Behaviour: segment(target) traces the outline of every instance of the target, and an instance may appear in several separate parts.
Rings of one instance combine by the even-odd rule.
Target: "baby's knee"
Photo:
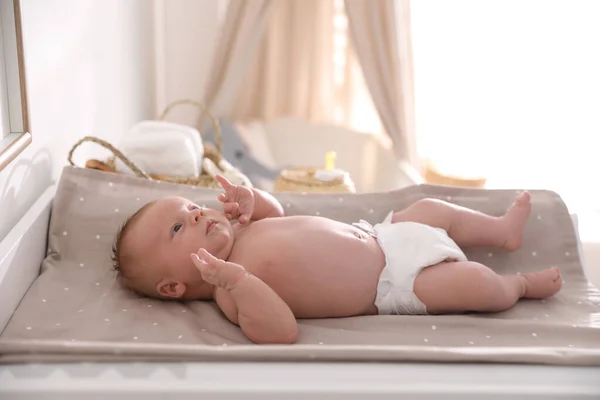
[[[429,225],[446,229],[448,224],[447,222],[451,216],[448,204],[441,200],[430,198],[424,198],[413,203],[407,208],[395,214],[392,222],[410,221],[423,223]]]
[[[431,198],[422,198],[411,205],[417,208],[436,208],[448,204],[444,201],[439,199]]]

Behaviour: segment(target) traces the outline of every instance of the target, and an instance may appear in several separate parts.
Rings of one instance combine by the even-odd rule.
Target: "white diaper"
[[[382,223],[372,226],[364,220],[354,224],[376,238],[385,255],[386,264],[379,278],[375,303],[379,313],[383,315],[398,314],[402,315],[413,314],[427,314],[426,307],[415,295],[413,289],[415,277],[425,268],[446,261],[467,261],[466,256],[456,243],[449,238],[445,230],[414,222],[408,222],[390,223],[394,212],[391,212]]]

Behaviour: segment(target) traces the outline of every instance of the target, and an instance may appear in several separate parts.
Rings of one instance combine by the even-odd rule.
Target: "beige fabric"
[[[332,121],[335,105],[333,51],[333,2],[329,0],[277,0],[273,6],[266,32],[259,47],[257,56],[245,76],[245,83],[236,101],[234,115],[236,119],[246,120],[259,119],[268,120],[281,116],[293,115],[316,121]]]
[[[416,148],[414,142],[414,100],[412,47],[410,33],[410,21],[409,0],[345,0],[345,4],[351,36],[372,98],[384,128],[392,140],[399,160],[405,160],[417,166]]]
[[[0,362],[100,360],[328,360],[464,362],[469,361],[582,365],[600,365],[600,292],[591,286],[583,275],[577,237],[565,205],[554,192],[532,191],[533,213],[526,227],[523,248],[513,253],[490,248],[466,249],[468,258],[485,263],[500,273],[528,272],[553,265],[560,266],[565,282],[563,290],[555,297],[545,301],[525,300],[503,313],[442,316],[373,316],[299,321],[299,344],[288,346],[261,346],[251,344],[237,327],[227,321],[213,303],[204,302],[165,302],[137,297],[116,284],[109,257],[114,232],[126,217],[148,201],[167,195],[180,194],[210,207],[217,206],[216,190],[200,189],[91,170],[65,167],[54,202],[49,230],[49,253],[42,266],[41,275],[33,284],[0,337]],[[276,193],[287,214],[317,214],[347,222],[364,219],[372,223],[381,222],[390,210],[403,208],[423,197],[439,198],[499,216],[513,200],[516,191],[490,191],[420,185],[386,193],[337,195]]]
[[[362,131],[382,134],[382,127],[366,86],[359,62],[350,39],[342,0],[273,0],[270,5],[266,30],[260,39],[254,34],[247,40],[259,40],[261,45],[254,47],[257,54],[250,54],[246,48],[230,48],[231,52],[239,50],[244,53],[236,56],[238,61],[244,58],[243,69],[236,67],[236,73],[223,78],[218,84],[227,100],[211,110],[218,116],[238,121],[271,120],[275,118],[292,116],[315,122],[334,123]],[[220,42],[220,51],[229,46],[228,42]],[[227,56],[234,60],[233,52]],[[262,19],[259,28],[264,30]],[[225,78],[235,80],[234,84]],[[218,88],[213,84],[212,91]]]
[[[268,23],[270,13],[275,0],[230,0],[225,18],[208,78],[206,91],[204,95],[204,102],[214,115],[221,117],[227,117],[231,115],[233,104],[241,88],[248,66],[256,56],[257,49]]]

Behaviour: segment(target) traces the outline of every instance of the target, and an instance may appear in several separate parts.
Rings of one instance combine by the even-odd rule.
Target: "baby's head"
[[[219,259],[227,259],[232,249],[234,238],[232,226],[229,221],[221,212],[200,207],[185,198],[177,197],[167,197],[147,204],[130,217],[118,231],[113,249],[112,259],[123,283],[129,288],[142,295],[165,299],[210,299],[213,291],[213,286],[203,281],[200,273],[193,264],[190,255],[203,248]]]

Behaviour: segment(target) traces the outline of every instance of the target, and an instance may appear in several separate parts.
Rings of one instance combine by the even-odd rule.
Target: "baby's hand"
[[[231,183],[224,177],[220,175],[214,176],[226,192],[219,194],[218,199],[219,201],[223,202],[223,210],[225,215],[229,220],[238,219],[239,223],[243,225],[249,224],[252,214],[254,210],[255,202],[254,194],[250,188],[243,186],[238,186]]]
[[[213,256],[209,252],[202,248],[197,253],[193,253],[190,255],[194,264],[201,273],[204,281],[226,290],[232,290],[238,282],[242,280],[248,273],[241,265],[224,261]]]

